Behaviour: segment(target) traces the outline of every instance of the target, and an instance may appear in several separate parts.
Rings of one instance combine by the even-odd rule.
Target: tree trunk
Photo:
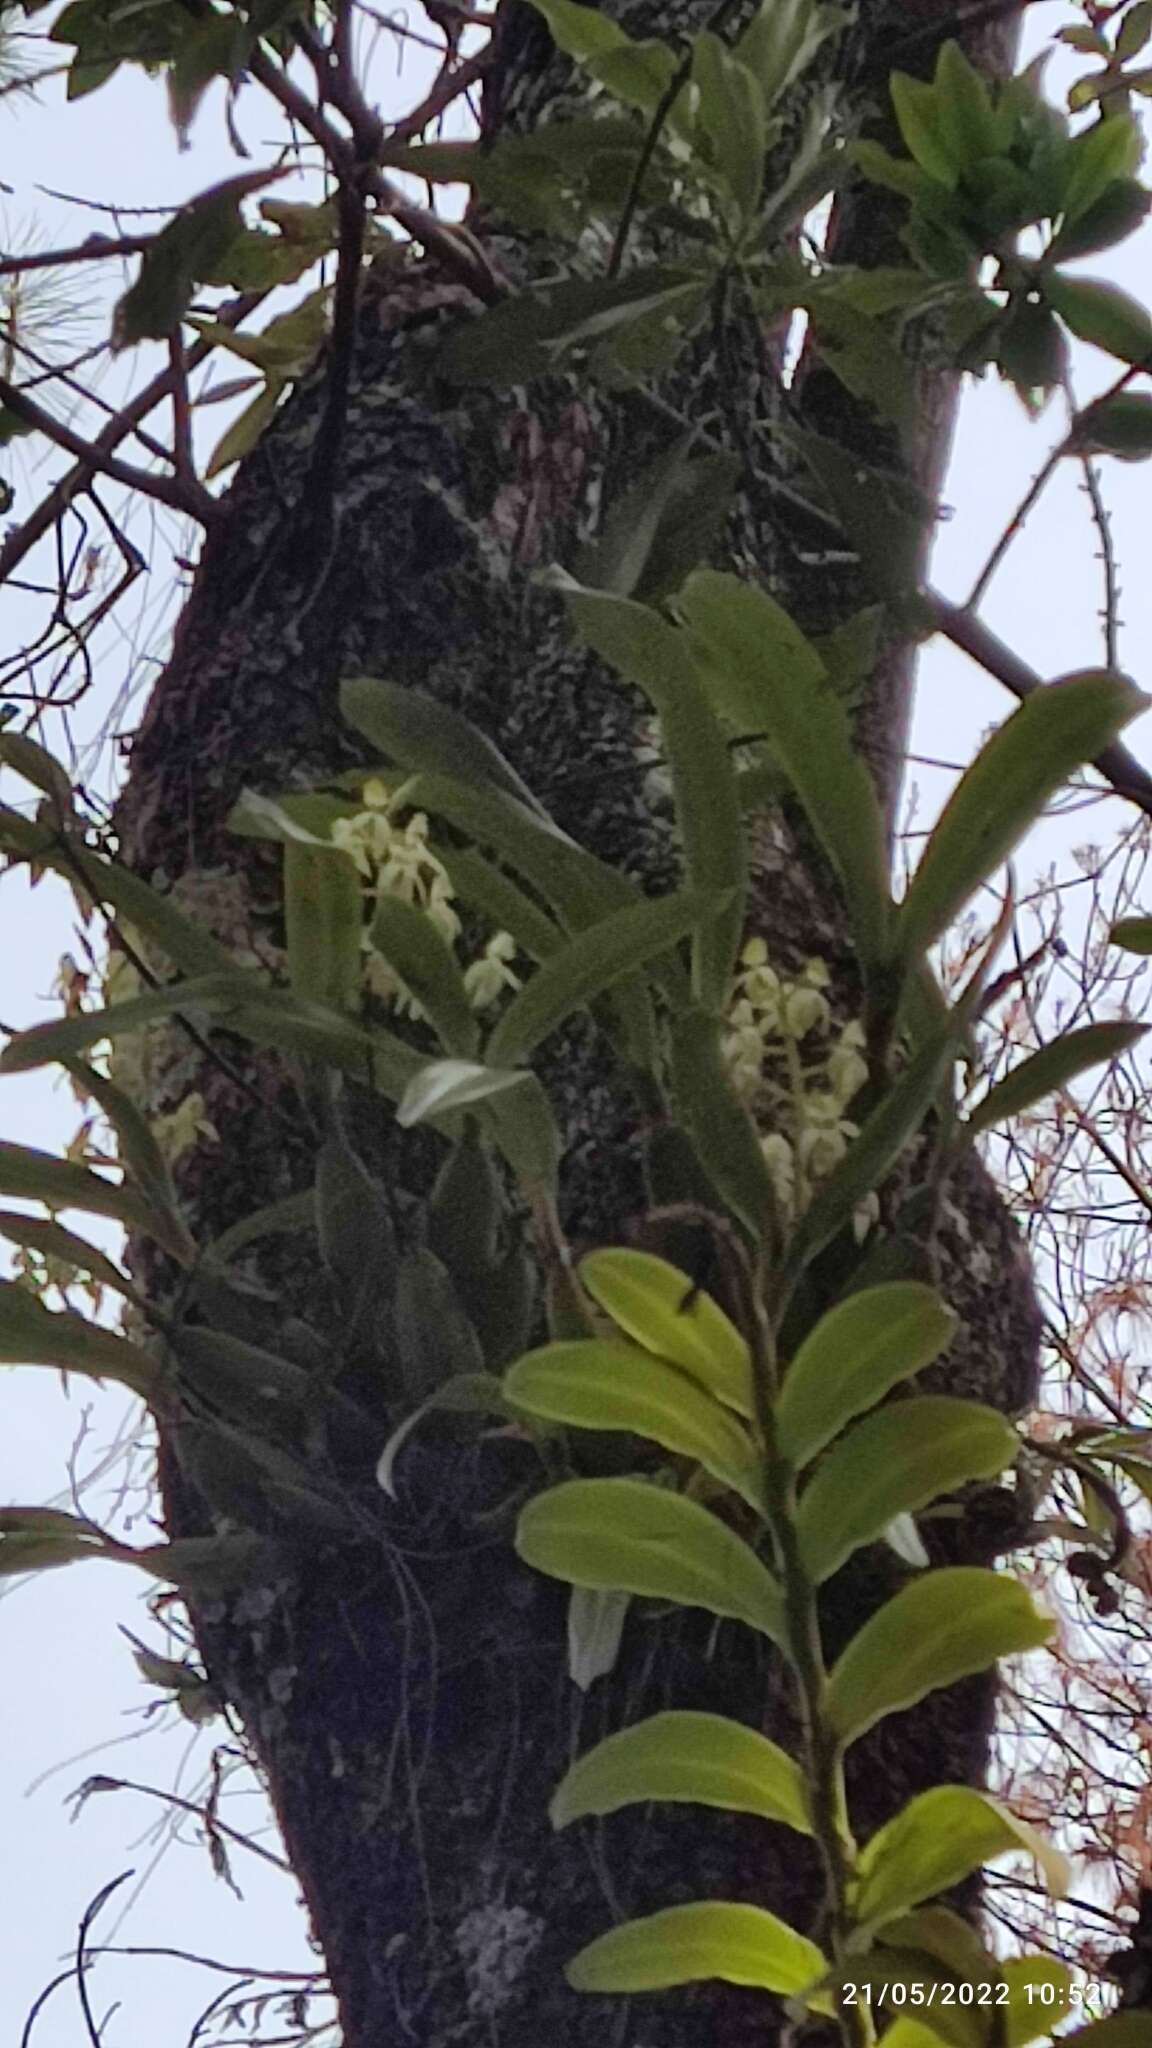
[[[802,1925],[815,1911],[816,1877],[791,1838],[752,1820],[671,1807],[553,1834],[546,1805],[570,1757],[658,1705],[712,1707],[789,1741],[791,1707],[775,1653],[738,1626],[631,1613],[619,1669],[582,1696],[566,1677],[564,1595],[516,1561],[509,1538],[517,1507],[540,1476],[528,1447],[445,1420],[412,1439],[395,1510],[375,1486],[371,1467],[404,1401],[394,1378],[346,1354],[343,1381],[379,1423],[371,1438],[345,1447],[337,1478],[365,1533],[357,1540],[279,1521],[271,1581],[197,1607],[193,1620],[212,1679],[241,1718],[268,1786],[340,2008],[346,2048],[627,2044],[632,2048],[760,2047],[779,2033],[764,1997],[715,1984],[626,2003],[576,1995],[561,1974],[565,1958],[615,1918],[706,1895],[755,1900]],[[226,824],[241,788],[307,788],[364,758],[336,711],[339,679],[356,672],[396,679],[464,712],[494,738],[560,825],[657,892],[677,875],[674,826],[644,762],[639,702],[570,638],[559,600],[531,580],[538,565],[569,560],[605,500],[676,434],[650,406],[558,379],[509,394],[448,387],[433,367],[445,331],[475,310],[466,291],[424,260],[371,275],[365,293],[331,549],[303,560],[301,493],[325,389],[321,364],[241,470],[199,569],[172,655],[134,744],[120,821],[125,854],[242,953],[279,960],[278,862]],[[801,527],[776,426],[789,415],[882,466],[898,460],[887,432],[822,372],[783,388],[777,354],[737,312],[666,381],[665,397],[745,461],[744,491],[717,563],[763,579],[807,629],[826,631],[872,597],[854,560]],[[213,1130],[179,1164],[180,1189],[200,1241],[314,1178],[317,1142],[307,1090],[281,1061],[215,1035],[227,1063],[203,1061],[177,1036],[158,1038],[148,1082],[153,1114],[199,1090]],[[936,1279],[964,1322],[933,1383],[1014,1409],[1030,1396],[1037,1317],[1011,1225],[976,1167],[948,1190],[933,1249]],[[539,1067],[565,1131],[564,1226],[576,1245],[620,1241],[648,1205],[641,1150],[652,1109],[627,1087],[590,1024],[553,1041]],[[992,1684],[977,1679],[883,1724],[857,1752],[854,1813],[863,1834],[924,1783],[980,1779],[992,1704]],[[797,819],[780,811],[757,825],[753,925],[786,967],[819,954],[849,1001],[854,970],[837,893]],[[246,1267],[272,1298],[247,1303],[248,1330],[272,1349],[299,1347],[306,1322],[332,1357],[349,1319],[311,1237],[265,1240]],[[487,129],[536,121],[571,83],[536,17],[504,0],[496,66],[485,87]],[[443,1146],[396,1132],[374,1094],[348,1084],[346,1128],[386,1184],[399,1243],[410,1242]],[[893,811],[904,744],[912,647],[892,634],[859,715],[859,740]],[[195,1478],[194,1434],[166,1428],[160,1457],[171,1533],[199,1533],[219,1523]],[[911,9],[868,7],[832,61],[875,81]],[[831,1589],[829,1639],[843,1641],[900,1570],[871,1556]],[[951,380],[925,369],[917,479],[938,490],[955,395]],[[892,235],[884,203],[869,193],[833,225],[842,260]],[[615,10],[635,34],[700,26],[707,9],[680,1]],[[500,231],[495,244],[520,275],[540,274],[549,252]],[[964,1521],[951,1541],[955,1558],[987,1556],[980,1530]],[[931,38],[900,55],[909,68],[931,65]],[[916,24],[954,12],[922,6]]]

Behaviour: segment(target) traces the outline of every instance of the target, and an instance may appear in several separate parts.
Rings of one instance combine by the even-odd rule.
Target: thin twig
[[[1104,627],[1106,666],[1116,669],[1119,661],[1119,620],[1118,615],[1119,593],[1116,561],[1111,535],[1110,517],[1104,501],[1096,468],[1090,456],[1086,453],[1079,456],[1086,491],[1100,543],[1100,559],[1103,565],[1104,587],[1104,605],[1102,615]]]
[[[263,50],[256,50],[249,62],[250,73],[321,149],[335,174],[342,179],[359,170],[365,195],[374,199],[378,208],[393,219],[485,304],[496,303],[506,295],[507,286],[478,242],[467,231],[451,226],[428,210],[406,200],[391,180],[376,166],[360,171],[354,145],[332,126],[309,97]]]
[[[1066,435],[1051,452],[1022,498],[994,545],[965,600],[965,610],[977,610],[1001,564],[1063,459],[1070,451],[1070,438]]]
[[[97,458],[111,454],[171,393],[171,368],[160,373],[106,425],[90,444],[86,444],[78,461],[0,546],[0,586],[7,582],[25,558],[64,513],[74,497],[85,489],[98,465]],[[241,295],[218,311],[215,324],[232,329],[238,327],[269,296],[265,290]],[[185,369],[189,373],[210,355],[217,344],[202,337],[185,352]]]
[[[104,451],[48,412],[7,379],[0,376],[0,401],[13,415],[83,463],[89,471],[101,473],[147,497],[194,518],[207,527],[219,514],[219,504],[197,480],[177,477],[169,479],[131,465]]]
[[[407,141],[420,134],[452,104],[483,79],[492,62],[491,46],[487,45],[460,63],[447,59],[422,102],[408,114],[391,126],[388,139],[390,143]]]
[[[923,594],[937,631],[984,669],[1021,702],[1048,686],[1033,670],[966,606],[955,606],[931,588]],[[1091,765],[1109,782],[1114,792],[1152,818],[1152,778],[1125,745],[1115,741],[1096,755]]]
[[[0,276],[13,276],[50,268],[120,256],[127,257],[141,254],[151,247],[156,238],[152,235],[129,236],[115,239],[94,235],[81,244],[53,250],[32,252],[23,255],[0,258]]]

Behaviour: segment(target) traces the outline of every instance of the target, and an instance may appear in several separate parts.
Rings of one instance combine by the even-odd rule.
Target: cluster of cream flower
[[[810,959],[797,977],[787,979],[770,965],[765,940],[753,937],[743,946],[729,1014],[724,1056],[736,1089],[749,1108],[770,1117],[774,1127],[761,1143],[781,1208],[793,1216],[805,1207],[814,1184],[828,1175],[843,1156],[857,1128],[843,1113],[867,1077],[862,1024],[853,1020],[837,1028],[825,992],[831,978],[823,960]]]
[[[454,948],[462,929],[448,872],[428,842],[428,819],[424,813],[414,813],[401,825],[389,815],[391,793],[384,783],[374,778],[364,783],[362,813],[332,822],[331,840],[350,855],[365,882],[366,924],[363,940],[366,984],[377,997],[417,1019],[422,1015],[419,1005],[408,996],[387,961],[373,948],[370,935],[372,910],[379,897],[396,896],[425,912],[450,948]],[[508,931],[497,931],[464,970],[464,984],[473,1009],[488,1009],[504,992],[521,986],[512,965],[517,943]]]

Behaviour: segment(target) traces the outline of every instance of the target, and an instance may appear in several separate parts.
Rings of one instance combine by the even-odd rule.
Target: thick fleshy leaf
[[[462,1059],[446,1059],[423,1063],[407,1087],[397,1107],[396,1118],[401,1127],[408,1128],[464,1108],[485,1102],[511,1088],[524,1088],[531,1077],[526,1070],[505,1070]]]
[[[289,973],[293,990],[301,998],[351,1012],[358,1008],[361,990],[363,909],[360,881],[351,859],[341,851],[312,847],[290,839],[283,849],[284,911]]]
[[[224,1418],[241,1429],[276,1435],[282,1425],[294,1429],[311,1404],[315,1383],[304,1368],[228,1333],[185,1323],[170,1330],[166,1336],[185,1384]]]
[[[736,707],[742,736],[761,735],[793,786],[814,831],[841,879],[849,903],[854,935],[866,965],[881,958],[888,940],[890,901],[884,827],[875,789],[861,755],[853,748],[847,709],[823,676],[823,663],[768,594],[730,575],[702,569],[692,574],[676,602],[695,654],[717,694],[718,709],[730,716]]]
[[[479,1036],[478,1022],[470,1004],[462,973],[450,946],[427,912],[397,896],[382,896],[378,901],[370,932],[372,946],[388,963],[438,1035],[447,1054],[467,1060],[474,1054]]]
[[[898,915],[899,942],[908,961],[920,957],[956,917],[970,897],[1002,865],[1054,795],[1076,771],[1091,762],[1148,701],[1125,676],[1106,671],[1070,675],[1034,694],[997,730],[960,781],[931,834]]]
[[[712,1978],[787,1995],[798,1995],[821,1978],[827,1965],[819,1948],[764,1908],[718,1900],[672,1907],[612,1929],[582,1950],[567,1967],[566,1976],[574,1989],[591,1992],[643,1992]],[[827,1999],[820,1999],[818,2009],[827,2009]]]
[[[168,1164],[144,1115],[127,1094],[87,1062],[72,1058],[62,1062],[72,1077],[98,1105],[114,1131],[118,1157],[130,1180],[153,1205],[171,1211],[178,1230],[185,1228],[176,1210],[176,1197]]]
[[[762,1501],[763,1487],[753,1439],[731,1413],[677,1367],[632,1344],[589,1339],[547,1345],[518,1360],[504,1376],[504,1391],[511,1402],[537,1417],[586,1429],[627,1431],[648,1439],[677,1454],[695,1460],[719,1480],[755,1505]]]
[[[1098,1065],[1118,1059],[1145,1035],[1146,1026],[1121,1022],[1103,1022],[1063,1034],[1015,1067],[974,1106],[963,1127],[966,1136],[974,1136],[1028,1110],[1033,1104],[1062,1089],[1082,1073]]]
[[[535,1497],[521,1512],[516,1539],[518,1554],[538,1569],[575,1584],[614,1589],[702,1608],[719,1616],[737,1619],[779,1643],[784,1631],[783,1601],[778,1585],[751,1547],[720,1519],[687,1497],[637,1479],[570,1480]]]
[[[608,1248],[587,1254],[578,1267],[579,1280],[587,1292],[628,1336],[654,1354],[673,1361],[718,1400],[747,1418],[754,1413],[750,1352],[744,1338],[718,1304],[679,1269],[653,1254],[622,1248]]]
[[[128,1000],[90,1011],[81,1011],[34,1026],[10,1039],[0,1056],[0,1073],[14,1073],[73,1057],[106,1040],[134,1033],[178,1014],[202,1012],[206,1016],[218,1015],[265,992],[261,982],[232,966],[223,973],[211,973],[158,988]]]
[[[800,1499],[797,1528],[804,1566],[816,1584],[831,1576],[855,1549],[878,1538],[897,1514],[910,1513],[970,1481],[993,1476],[1011,1463],[1019,1449],[1019,1438],[1009,1422],[992,1408],[953,1397],[932,1395],[887,1405],[858,1423],[822,1460]]]
[[[126,1275],[101,1251],[53,1219],[9,1211],[0,1211],[0,1235],[9,1242],[39,1253],[46,1258],[74,1265],[102,1285],[130,1299],[138,1299]]]
[[[706,557],[718,538],[734,500],[740,473],[740,459],[722,451],[694,454],[696,435],[686,433],[640,475],[609,507],[596,540],[581,551],[576,571],[579,584],[652,605],[677,590],[688,572]]]
[[[441,374],[458,382],[506,385],[557,372],[569,350],[589,348],[641,321],[686,318],[695,312],[708,290],[708,279],[683,269],[649,265],[614,278],[569,278],[539,284],[506,299],[469,322],[455,325],[437,361]]]
[[[722,1200],[758,1243],[774,1237],[778,1202],[754,1123],[734,1093],[721,1053],[716,1017],[695,1009],[674,1019],[671,1030],[673,1091],[678,1119],[690,1136],[701,1165]]]
[[[397,1257],[396,1237],[391,1208],[383,1187],[370,1173],[346,1134],[339,1115],[333,1114],[318,1154],[313,1210],[322,1259],[342,1291],[342,1310],[349,1321],[364,1314],[374,1315],[391,1288]]]
[[[761,1734],[723,1715],[676,1710],[658,1713],[605,1739],[571,1766],[554,1795],[549,1809],[554,1827],[560,1828],[588,1815],[602,1815],[649,1800],[697,1803],[756,1815],[804,1833],[811,1833],[803,1771],[791,1757]]]
[[[564,931],[507,874],[472,847],[437,845],[437,857],[446,870],[455,895],[482,913],[498,929],[510,931],[520,949],[528,958],[542,963],[564,944]]]
[[[787,1255],[788,1268],[797,1275],[843,1229],[848,1227],[859,1204],[882,1183],[911,1138],[920,1130],[950,1076],[966,1026],[966,1018],[956,1011],[946,1012],[943,1023],[925,1035],[911,1061],[883,1095],[840,1162],[819,1187],[793,1234]]]
[[[88,1558],[113,1556],[115,1551],[97,1525],[67,1512],[45,1507],[12,1506],[0,1508],[0,1577],[55,1568]]]
[[[684,634],[646,606],[604,592],[566,590],[570,610],[584,638],[609,662],[645,691],[659,714],[661,737],[672,771],[677,815],[689,880],[693,888],[728,900],[699,928],[694,941],[694,989],[700,1002],[718,1008],[724,1005],[743,929],[747,878],[747,853],[738,788],[729,748]]]
[[[314,1189],[310,1188],[265,1206],[238,1221],[210,1243],[204,1255],[205,1262],[223,1264],[261,1237],[316,1231],[316,1202]]]
[[[902,1379],[911,1378],[939,1356],[957,1329],[957,1318],[933,1289],[918,1281],[897,1281],[859,1291],[828,1310],[805,1339],[786,1371],[775,1412],[780,1450],[798,1469],[827,1444],[857,1415],[879,1402]]]
[[[257,1043],[270,1046],[296,1056],[335,1067],[397,1101],[424,1064],[420,1053],[390,1032],[378,1026],[362,1027],[330,1006],[309,1001],[287,990],[268,987],[259,993],[259,1000],[252,1000],[228,1014],[227,1028]]]
[[[539,808],[531,791],[489,738],[467,718],[421,692],[382,678],[359,677],[346,680],[339,691],[342,715],[391,760],[411,772],[445,776],[479,787],[495,787],[539,815]]]
[[[145,1397],[157,1387],[159,1374],[153,1361],[144,1350],[72,1311],[50,1311],[26,1290],[11,1281],[0,1281],[0,1365],[50,1366],[94,1379],[118,1381],[134,1392]]]
[[[541,965],[508,1004],[489,1038],[487,1053],[494,1066],[510,1067],[527,1058],[537,1045],[579,1009],[586,1008],[622,980],[669,950],[700,925],[707,925],[728,906],[726,897],[701,888],[682,891],[622,909],[583,931]]]
[[[976,1870],[1006,1854],[1025,1852],[1038,1864],[1050,1893],[1059,1898],[1066,1891],[1070,1873],[1067,1861],[1029,1825],[1017,1819],[988,1794],[960,1785],[939,1785],[913,1798],[894,1819],[872,1836],[860,1855],[856,1920],[868,1926],[880,1926],[957,1884]]]
[[[911,1706],[931,1692],[992,1665],[997,1659],[1045,1645],[1055,1625],[1037,1610],[1024,1587],[1012,1579],[978,1567],[949,1567],[931,1572],[905,1586],[866,1623],[842,1653],[830,1677],[827,1704],[828,1716],[842,1743],[854,1741],[883,1717]]]
[[[111,1217],[129,1229],[145,1231],[182,1263],[189,1257],[190,1241],[176,1219],[156,1208],[132,1188],[108,1180],[64,1158],[8,1142],[0,1142],[0,1193],[41,1202],[53,1210],[74,1210]]]

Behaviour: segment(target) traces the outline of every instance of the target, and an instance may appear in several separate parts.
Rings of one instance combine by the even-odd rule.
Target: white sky
[[[158,1648],[163,1641],[147,1614],[148,1581],[126,1569],[91,1564],[19,1584],[0,1604],[0,1842],[0,2038],[16,2043],[31,2003],[58,1969],[91,1898],[124,1869],[147,1870],[160,1805],[126,1793],[93,1799],[72,1827],[63,1800],[94,1771],[190,1791],[207,1761],[211,1736],[198,1738],[180,1721],[163,1734],[141,1717],[154,1693],[140,1681],[118,1621]],[[39,195],[38,184],[115,201],[173,202],[240,168],[221,143],[217,106],[204,104],[190,155],[178,154],[160,86],[123,71],[112,84],[71,109],[51,86],[39,112],[0,113],[0,176],[14,191],[2,203],[10,222],[38,215],[46,243],[79,240],[101,222]],[[985,606],[989,622],[1045,676],[1102,662],[1099,567],[1078,472],[1068,464],[1010,557]],[[233,1868],[245,1894],[242,1905],[211,1874],[204,1850],[176,1847],[164,1856],[118,1937],[111,1910],[94,1938],[185,1948],[247,1966],[311,1968],[292,1885],[237,1848]],[[968,392],[945,496],[955,515],[942,526],[933,579],[948,596],[960,598],[1058,429],[1048,418],[1031,426],[1013,395],[989,379]],[[4,1382],[0,1500],[32,1502],[59,1498],[80,1413],[91,1409],[91,1431],[78,1462],[87,1471],[124,1421],[123,1402],[76,1386],[66,1404],[54,1375],[21,1369]],[[97,2014],[122,2001],[103,2038],[108,2048],[154,2040],[174,2048],[224,1981],[172,1962],[102,1963],[92,1988]],[[51,885],[30,896],[22,879],[6,878],[0,893],[3,1022],[31,1023],[44,1014],[61,952],[75,948],[69,899]],[[956,653],[936,642],[923,660],[917,748],[947,761],[967,759],[982,730],[1012,708],[1002,692]],[[1123,574],[1123,665],[1152,689],[1152,577],[1148,574],[1149,468],[1110,463],[1103,474]],[[49,1073],[0,1082],[0,1124],[4,1137],[48,1147],[65,1144],[77,1126],[76,1105]],[[76,740],[90,740],[124,687],[146,679],[127,640],[109,643],[99,689],[78,715]],[[1084,265],[1152,301],[1152,229],[1146,228],[1116,255]],[[32,2037],[33,2048],[87,2048],[88,2037],[71,1988],[57,1991]],[[136,616],[140,643],[154,656],[165,579],[153,575]],[[1113,378],[1115,365],[1093,350],[1077,350],[1076,379],[1081,402]],[[1029,35],[1036,44],[1073,11],[1059,0],[1029,10]],[[241,125],[258,145],[270,126],[254,91],[241,103]],[[1103,838],[1120,808],[1100,806],[1071,836]],[[944,779],[919,771],[922,819],[937,807]],[[134,529],[154,568],[165,561],[166,533]],[[1070,840],[1066,826],[1036,845],[1037,862]],[[1147,718],[1131,737],[1145,759],[1152,757],[1152,725]],[[23,480],[14,517],[32,502],[43,471]],[[26,1797],[37,1776],[72,1756],[78,1759]],[[1056,86],[1070,67],[1058,57],[1050,76]],[[241,1828],[253,1805],[246,1800],[231,1816]],[[207,423],[213,440],[224,421],[214,412]]]

